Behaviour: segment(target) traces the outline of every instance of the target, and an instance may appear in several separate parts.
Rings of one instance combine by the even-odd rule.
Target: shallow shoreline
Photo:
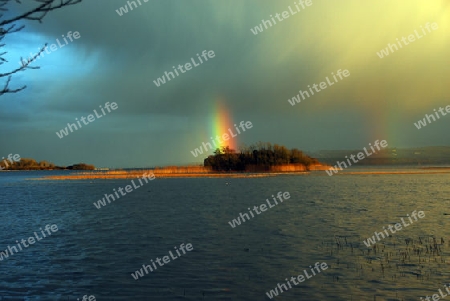
[[[279,175],[284,175],[289,174],[294,175],[305,174],[309,172],[292,172],[290,173],[154,173],[156,179],[157,178],[254,178],[271,177]],[[36,179],[39,180],[76,180],[99,179],[133,179],[141,177],[146,173],[153,173],[150,169],[149,171],[137,171],[102,173],[87,173],[67,175],[47,176]]]
[[[291,175],[289,176],[308,175],[314,172],[317,173],[325,170],[298,171],[288,172],[242,172],[218,173],[212,172],[208,173],[202,172],[162,172],[149,169],[150,170],[117,170],[103,171],[81,172],[65,175],[48,175],[38,178],[34,178],[34,180],[73,180],[124,179],[133,179],[141,177],[145,174],[154,174],[156,178],[258,178],[282,176]],[[366,175],[415,175],[438,174],[450,174],[450,168],[446,167],[424,167],[424,168],[408,170],[384,170],[362,171],[351,171],[347,170],[338,172],[337,174],[333,174],[333,176]]]

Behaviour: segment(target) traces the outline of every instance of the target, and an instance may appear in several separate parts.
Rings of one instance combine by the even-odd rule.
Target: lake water
[[[422,296],[435,294],[450,282],[450,199],[449,174],[393,175],[341,175],[330,177],[323,171],[305,175],[258,178],[214,178],[156,179],[100,209],[92,205],[107,193],[130,184],[130,180],[93,180],[73,181],[29,180],[58,172],[0,172],[0,196],[2,231],[0,235],[0,252],[16,244],[16,240],[27,239],[46,225],[57,224],[59,231],[0,261],[0,300],[81,300],[83,295],[93,295],[100,300],[270,300],[266,294],[287,278],[296,277],[316,262],[327,262],[328,269],[280,294],[275,300],[418,300]],[[390,237],[383,239],[369,252],[363,241],[389,224],[397,223],[415,210],[425,212],[425,216]],[[232,229],[228,222],[242,213],[248,213],[247,207],[258,206],[280,191],[290,193],[291,198]],[[182,244],[192,243],[193,250],[137,280],[130,275],[152,260],[166,255]]]

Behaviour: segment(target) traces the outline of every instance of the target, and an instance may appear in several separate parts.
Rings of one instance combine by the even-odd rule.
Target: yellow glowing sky
[[[446,0],[426,1],[406,1],[390,1],[386,0],[376,1],[348,0],[331,4],[327,1],[316,1],[299,15],[290,18],[285,22],[296,22],[298,26],[292,27],[288,30],[278,28],[279,38],[284,40],[284,52],[278,52],[277,59],[272,63],[276,64],[289,60],[296,54],[301,62],[304,54],[323,62],[319,67],[321,71],[314,70],[310,83],[322,81],[325,76],[340,68],[351,70],[352,80],[335,87],[334,93],[339,92],[347,93],[350,104],[360,104],[363,100],[370,109],[379,105],[379,100],[395,100],[408,107],[405,109],[421,111],[432,103],[443,102],[443,92],[450,82],[450,69],[434,68],[449,62],[450,2]],[[375,53],[386,47],[388,43],[395,43],[397,38],[406,37],[416,30],[421,33],[421,27],[428,23],[436,22],[439,28],[381,60]],[[323,98],[323,105],[333,105],[334,99],[324,94],[317,96]],[[305,43],[308,51],[305,53]],[[309,30],[300,30],[305,27]],[[436,77],[430,77],[431,73]]]

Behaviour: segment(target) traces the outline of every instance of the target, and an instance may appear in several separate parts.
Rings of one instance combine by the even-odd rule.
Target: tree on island
[[[20,0],[0,0],[0,11],[2,12],[0,15],[0,41],[2,42],[6,35],[19,32],[26,26],[23,25],[17,26],[20,21],[28,20],[37,21],[41,24],[44,17],[51,11],[64,7],[80,3],[83,0],[33,0],[36,2],[36,6],[28,11],[14,16],[9,16],[5,19],[5,13],[9,10],[8,5],[12,3],[22,4]],[[0,78],[6,78],[2,88],[0,86],[0,96],[9,93],[16,93],[25,89],[28,86],[24,85],[18,88],[10,88],[10,83],[13,75],[22,71],[29,69],[39,69],[39,66],[30,66],[44,51],[48,45],[46,43],[36,55],[25,60],[21,57],[19,61],[23,63],[18,67],[8,71],[0,73]],[[0,65],[1,65],[8,61],[4,57],[7,51],[0,52]],[[1,43],[0,48],[5,47],[5,43]],[[32,0],[26,0],[29,4]]]
[[[67,169],[72,170],[95,170],[95,165],[90,165],[83,163],[75,164],[67,167],[61,166],[57,166],[50,162],[45,161],[37,162],[36,160],[32,159],[25,158],[21,158],[19,161],[11,163],[10,161],[2,161],[0,166],[3,167],[3,170],[63,170]]]
[[[95,166],[94,165],[90,165],[83,163],[78,163],[80,164],[75,164],[71,166],[66,167],[66,169],[79,170],[95,170]]]
[[[269,171],[272,166],[292,164],[299,164],[304,165],[307,170],[311,164],[320,164],[317,159],[309,157],[300,150],[294,148],[289,150],[284,146],[269,143],[259,142],[255,144],[247,147],[245,146],[240,149],[239,153],[227,146],[215,150],[213,155],[208,156],[204,161],[204,167],[210,167],[216,171],[245,171],[251,166],[255,166],[261,170]]]

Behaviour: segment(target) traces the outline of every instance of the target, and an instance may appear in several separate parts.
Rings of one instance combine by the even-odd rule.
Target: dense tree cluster
[[[36,160],[32,159],[25,158],[21,158],[20,161],[15,162],[11,163],[8,160],[6,163],[2,160],[1,165],[5,170],[53,170],[58,169],[62,170],[66,169],[77,170],[94,170],[95,166],[82,163],[66,167],[56,166],[55,164],[45,161],[37,162]]]
[[[295,148],[289,150],[285,147],[277,144],[259,142],[255,145],[245,146],[238,152],[227,147],[223,147],[215,150],[214,154],[204,160],[204,166],[209,167],[217,171],[244,171],[248,170],[250,166],[257,166],[261,170],[270,170],[271,166],[290,164],[304,164],[307,168],[312,164],[320,163],[315,159],[308,156],[301,151]]]

